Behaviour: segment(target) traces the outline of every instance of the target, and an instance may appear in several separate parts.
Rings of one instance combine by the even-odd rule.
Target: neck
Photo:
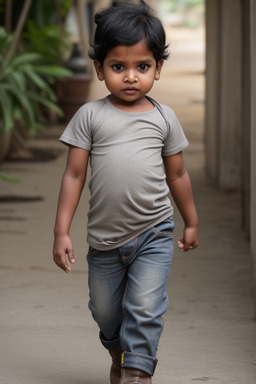
[[[112,105],[113,105],[117,108],[123,111],[137,113],[142,112],[146,112],[154,109],[154,105],[145,97],[139,101],[137,100],[133,102],[126,101],[117,99],[112,95],[109,95],[108,98]]]

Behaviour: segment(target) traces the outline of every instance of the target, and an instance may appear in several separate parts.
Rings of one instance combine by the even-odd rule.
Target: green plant
[[[46,25],[41,28],[37,27],[34,21],[28,20],[26,24],[26,29],[22,36],[27,51],[32,52],[40,53],[44,58],[45,63],[52,64],[57,64],[59,65],[63,63],[63,59],[66,51],[70,52],[72,47],[72,46],[68,39],[68,35],[64,30],[61,36],[58,25]]]
[[[15,183],[19,183],[21,180],[17,178],[12,178],[7,176],[2,173],[0,173],[0,180],[2,180],[6,182],[14,184]]]
[[[33,0],[30,7],[29,12],[27,16],[27,20],[33,20],[38,28],[42,28],[46,25],[54,24],[58,24],[60,20],[62,23],[74,1],[72,0]],[[0,25],[8,25],[11,29],[8,31],[13,31],[16,27],[25,2],[25,0],[0,0]],[[8,8],[9,12],[5,12]]]
[[[26,127],[30,134],[34,134],[37,130],[42,127],[40,120],[42,106],[53,110],[62,116],[62,112],[56,104],[56,97],[51,85],[57,77],[64,77],[70,75],[70,71],[60,66],[42,64],[44,60],[43,56],[37,53],[19,53],[15,52],[7,54],[12,41],[12,35],[7,33],[4,28],[0,28],[0,119],[3,123],[0,129],[0,133],[4,133],[8,131],[16,121]]]

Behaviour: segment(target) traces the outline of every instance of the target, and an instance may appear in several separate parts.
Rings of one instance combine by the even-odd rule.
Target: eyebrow
[[[121,64],[126,62],[126,60],[121,60],[117,58],[114,58],[108,61],[106,62],[111,65],[112,64],[121,63]],[[135,62],[136,64],[145,63],[145,62],[148,63],[154,63],[154,59],[153,61],[151,58],[144,58],[140,60],[138,60]]]

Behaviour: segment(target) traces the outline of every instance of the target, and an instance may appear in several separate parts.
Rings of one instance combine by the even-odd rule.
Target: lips
[[[122,91],[125,93],[131,95],[135,94],[138,90],[135,88],[127,88]]]

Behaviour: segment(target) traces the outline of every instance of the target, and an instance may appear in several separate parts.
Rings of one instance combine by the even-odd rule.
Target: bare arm
[[[86,178],[87,166],[90,152],[76,147],[70,147],[69,150],[66,169],[64,173],[59,197],[58,206],[54,231],[54,245],[53,250],[54,260],[57,265],[66,272],[70,272],[70,268],[67,263],[67,256],[70,263],[74,263],[73,245],[69,236],[69,232],[72,220],[79,202]]]
[[[163,157],[164,164],[166,173],[167,183],[173,198],[179,210],[184,221],[185,226],[183,236],[179,239],[178,244],[179,248],[185,251],[196,248],[199,244],[198,239],[198,219],[194,203],[192,189],[190,179],[187,171],[184,164],[182,154],[181,152],[175,155]]]

